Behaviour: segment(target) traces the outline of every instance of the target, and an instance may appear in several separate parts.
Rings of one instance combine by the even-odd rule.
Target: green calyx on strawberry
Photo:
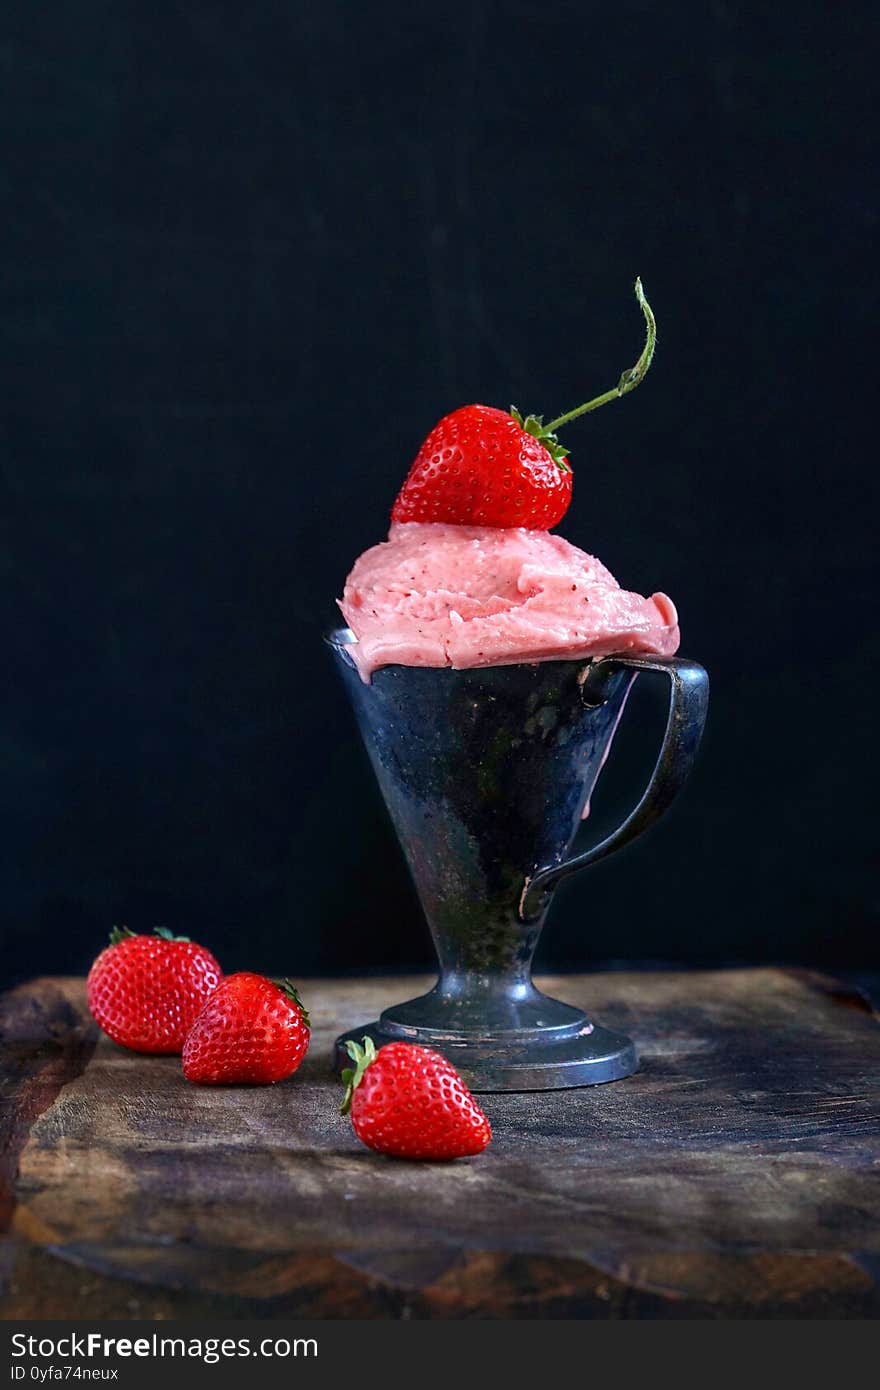
[[[298,1007],[304,1023],[307,1028],[311,1027],[310,1016],[302,1001],[295,985],[290,979],[284,978],[271,980],[292,1003]]]
[[[360,1084],[367,1069],[378,1055],[373,1042],[369,1036],[365,1036],[363,1047],[353,1041],[348,1041],[345,1046],[349,1056],[355,1064],[354,1068],[347,1068],[342,1071],[341,1077],[346,1089],[340,1108],[340,1114],[344,1116],[350,1112],[354,1092]]]
[[[570,452],[567,448],[560,444],[557,435],[551,431],[549,426],[545,427],[543,421],[543,417],[532,414],[528,415],[524,418],[516,406],[511,405],[509,413],[523,431],[538,441],[546,450],[552,459],[563,472],[572,472],[566,460]]]
[[[138,935],[125,926],[121,927],[113,926],[109,938],[111,945],[115,945],[125,940],[133,938]],[[170,942],[178,942],[189,943],[192,938],[172,934],[169,929],[163,926],[155,928],[153,934],[163,940]]]
[[[571,502],[572,474],[568,460],[569,450],[559,442],[556,431],[573,420],[631,392],[643,380],[651,364],[656,341],[656,321],[638,278],[634,290],[647,326],[645,346],[635,366],[623,372],[614,388],[545,424],[542,416],[522,413],[513,406],[508,412],[481,405],[465,406],[442,418],[423,442],[392,509],[393,522],[435,522],[496,527],[522,527],[549,530],[561,520]]]

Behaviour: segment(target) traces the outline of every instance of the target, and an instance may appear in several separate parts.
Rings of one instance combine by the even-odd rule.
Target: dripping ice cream
[[[678,616],[672,600],[660,592],[647,597],[623,589],[600,561],[550,531],[430,522],[393,523],[387,540],[366,550],[351,568],[339,606],[356,640],[349,649],[365,681],[377,669],[388,664],[462,668],[559,659],[589,659],[624,653],[671,655],[679,648]]]

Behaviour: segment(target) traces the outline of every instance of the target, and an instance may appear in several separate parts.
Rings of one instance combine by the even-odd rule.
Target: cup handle
[[[520,903],[520,916],[525,921],[532,921],[542,912],[553,889],[568,876],[599,861],[638,837],[667,810],[690,774],[705,724],[708,704],[709,684],[707,672],[697,663],[680,658],[614,656],[597,662],[589,669],[582,688],[582,697],[586,705],[595,707],[605,702],[611,680],[621,669],[661,673],[670,680],[670,700],[666,727],[659,755],[647,788],[636,807],[618,828],[596,846],[563,862],[540,869],[526,883]]]

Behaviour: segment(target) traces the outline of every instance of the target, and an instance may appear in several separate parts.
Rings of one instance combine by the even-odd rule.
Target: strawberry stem
[[[635,366],[622,374],[616,387],[580,406],[552,420],[543,427],[543,433],[549,435],[561,426],[614,400],[623,396],[637,387],[644,378],[651,364],[656,342],[656,323],[653,312],[644,294],[640,278],[636,278],[634,287],[637,300],[645,318],[647,329],[645,346]]]
[[[355,1064],[355,1068],[347,1068],[341,1072],[341,1078],[347,1087],[340,1109],[340,1114],[345,1115],[349,1113],[354,1093],[361,1081],[369,1065],[376,1059],[377,1053],[372,1039],[368,1036],[364,1036],[363,1047],[353,1041],[347,1041],[346,1050],[350,1058]]]

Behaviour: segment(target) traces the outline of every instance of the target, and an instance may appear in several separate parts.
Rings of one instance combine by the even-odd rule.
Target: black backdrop
[[[875,960],[871,757],[877,616],[869,583],[876,528],[876,295],[869,249],[876,232],[868,6],[693,4],[463,1],[453,6],[351,0],[33,5],[13,0],[5,9],[4,86],[9,114],[3,223],[5,442],[2,458],[3,961],[7,975],[85,968],[112,922],[174,925],[214,944],[225,965],[308,973],[426,963],[429,951],[410,887],[320,638],[353,556],[383,536],[392,497],[421,438],[441,413],[472,400],[555,413],[613,384],[638,353],[643,333],[630,282],[640,272],[661,323],[656,366],[637,394],[570,428],[576,494],[563,533],[600,556],[628,588],[669,591],[682,612],[683,651],[705,662],[714,680],[711,725],[699,770],[672,816],[641,843],[560,894],[541,960],[553,967],[612,960],[770,960],[863,966]],[[598,800],[606,822],[638,792],[663,720],[659,695],[639,690]]]

